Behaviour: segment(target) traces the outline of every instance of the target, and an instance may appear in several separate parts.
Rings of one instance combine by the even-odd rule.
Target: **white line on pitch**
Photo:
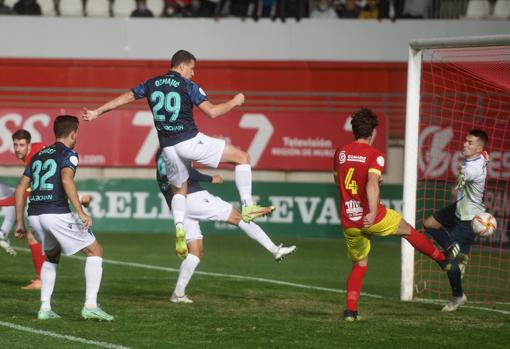
[[[15,330],[27,332],[55,338],[62,339],[69,341],[81,343],[95,346],[103,348],[118,349],[130,349],[124,346],[105,342],[90,340],[83,338],[70,335],[65,335],[57,333],[44,330],[36,329],[8,322],[0,321],[0,326],[10,328]]]
[[[314,286],[288,282],[271,279],[253,277],[231,274],[215,273],[211,272],[195,271],[195,274],[209,276],[214,276],[234,279],[256,281],[264,283],[274,284],[306,289],[310,289],[345,294],[345,290]],[[157,266],[138,263],[118,261],[114,260],[104,259],[103,262],[108,264],[117,265],[128,266],[146,269],[178,273],[179,269],[174,268]],[[499,310],[490,308],[465,305],[462,308],[467,308],[500,313],[510,315],[510,311]],[[361,295],[366,297],[380,299],[390,299],[390,297],[367,293],[362,292]],[[414,301],[442,304],[444,304],[444,300],[417,299]],[[86,257],[74,255],[68,257],[75,259],[84,260]],[[25,248],[14,248],[17,250],[28,252],[29,250]],[[496,302],[496,304],[507,305],[507,302]],[[474,304],[478,302],[470,302]]]

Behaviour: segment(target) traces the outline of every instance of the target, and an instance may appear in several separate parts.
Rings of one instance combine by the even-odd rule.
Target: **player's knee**
[[[55,264],[59,264],[60,258],[60,247],[59,249],[58,247],[48,251],[45,251],[46,259],[49,262]]]
[[[239,159],[239,163],[242,164],[249,164],[251,163],[251,159],[249,154],[247,152],[241,151],[240,152]]]

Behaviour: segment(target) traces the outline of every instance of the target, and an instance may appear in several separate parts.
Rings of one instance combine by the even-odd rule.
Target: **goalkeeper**
[[[468,132],[463,145],[462,153],[464,161],[460,168],[456,185],[453,191],[456,201],[452,204],[436,212],[425,220],[423,224],[427,232],[444,250],[448,251],[449,257],[456,260],[452,265],[452,270],[448,274],[449,282],[452,289],[452,298],[441,310],[445,312],[454,311],[467,302],[467,298],[463,291],[461,281],[469,258],[470,246],[475,240],[475,235],[471,227],[471,220],[478,214],[485,211],[483,200],[487,171],[488,154],[483,150],[488,141],[488,136],[483,130],[475,129]]]
[[[229,203],[203,189],[199,182],[209,182],[217,184],[224,182],[220,175],[209,176],[201,173],[190,166],[189,170],[188,189],[186,200],[187,211],[184,223],[188,253],[179,255],[183,259],[175,289],[169,300],[174,303],[193,303],[186,295],[186,288],[196,268],[203,257],[203,238],[199,223],[202,220],[226,222],[240,228],[251,238],[255,240],[273,255],[274,259],[279,262],[296,250],[295,246],[286,247],[282,245],[276,246],[266,233],[254,222],[245,223],[242,218],[240,212]],[[170,208],[173,195],[167,175],[164,157],[160,149],[156,155],[157,167],[157,181],[161,192]]]

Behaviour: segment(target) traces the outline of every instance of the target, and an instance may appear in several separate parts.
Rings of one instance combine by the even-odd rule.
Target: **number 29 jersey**
[[[24,175],[30,178],[31,186],[31,192],[29,197],[28,216],[32,216],[44,214],[59,214],[71,212],[68,202],[68,199],[62,184],[61,171],[64,168],[69,168],[75,172],[79,162],[77,153],[60,142],[57,142],[52,145],[43,149],[33,156],[29,165],[25,168]]]
[[[340,195],[340,203],[339,210],[343,228],[363,228],[363,223],[362,217],[369,213],[369,207],[366,186],[369,172],[375,173],[381,175],[385,164],[385,158],[383,153],[367,144],[358,142],[352,142],[337,149],[334,158],[334,170],[337,175],[338,181],[338,188]],[[376,223],[383,219],[386,213],[386,209],[382,204],[378,203],[378,210],[375,221]]]
[[[154,77],[146,81],[131,89],[136,99],[146,98],[153,115],[154,122],[161,148],[174,145],[186,140],[193,138],[198,132],[192,113],[193,105],[199,106],[203,102],[207,100],[206,94],[196,83],[181,76],[178,72],[170,71],[168,74]]]

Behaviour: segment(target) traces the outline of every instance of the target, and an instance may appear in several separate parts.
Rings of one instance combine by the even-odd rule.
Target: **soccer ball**
[[[481,212],[483,213],[478,214],[472,219],[471,224],[472,229],[475,234],[481,237],[488,237],[492,235],[496,231],[497,227],[497,223],[495,218],[490,213],[486,212]]]

